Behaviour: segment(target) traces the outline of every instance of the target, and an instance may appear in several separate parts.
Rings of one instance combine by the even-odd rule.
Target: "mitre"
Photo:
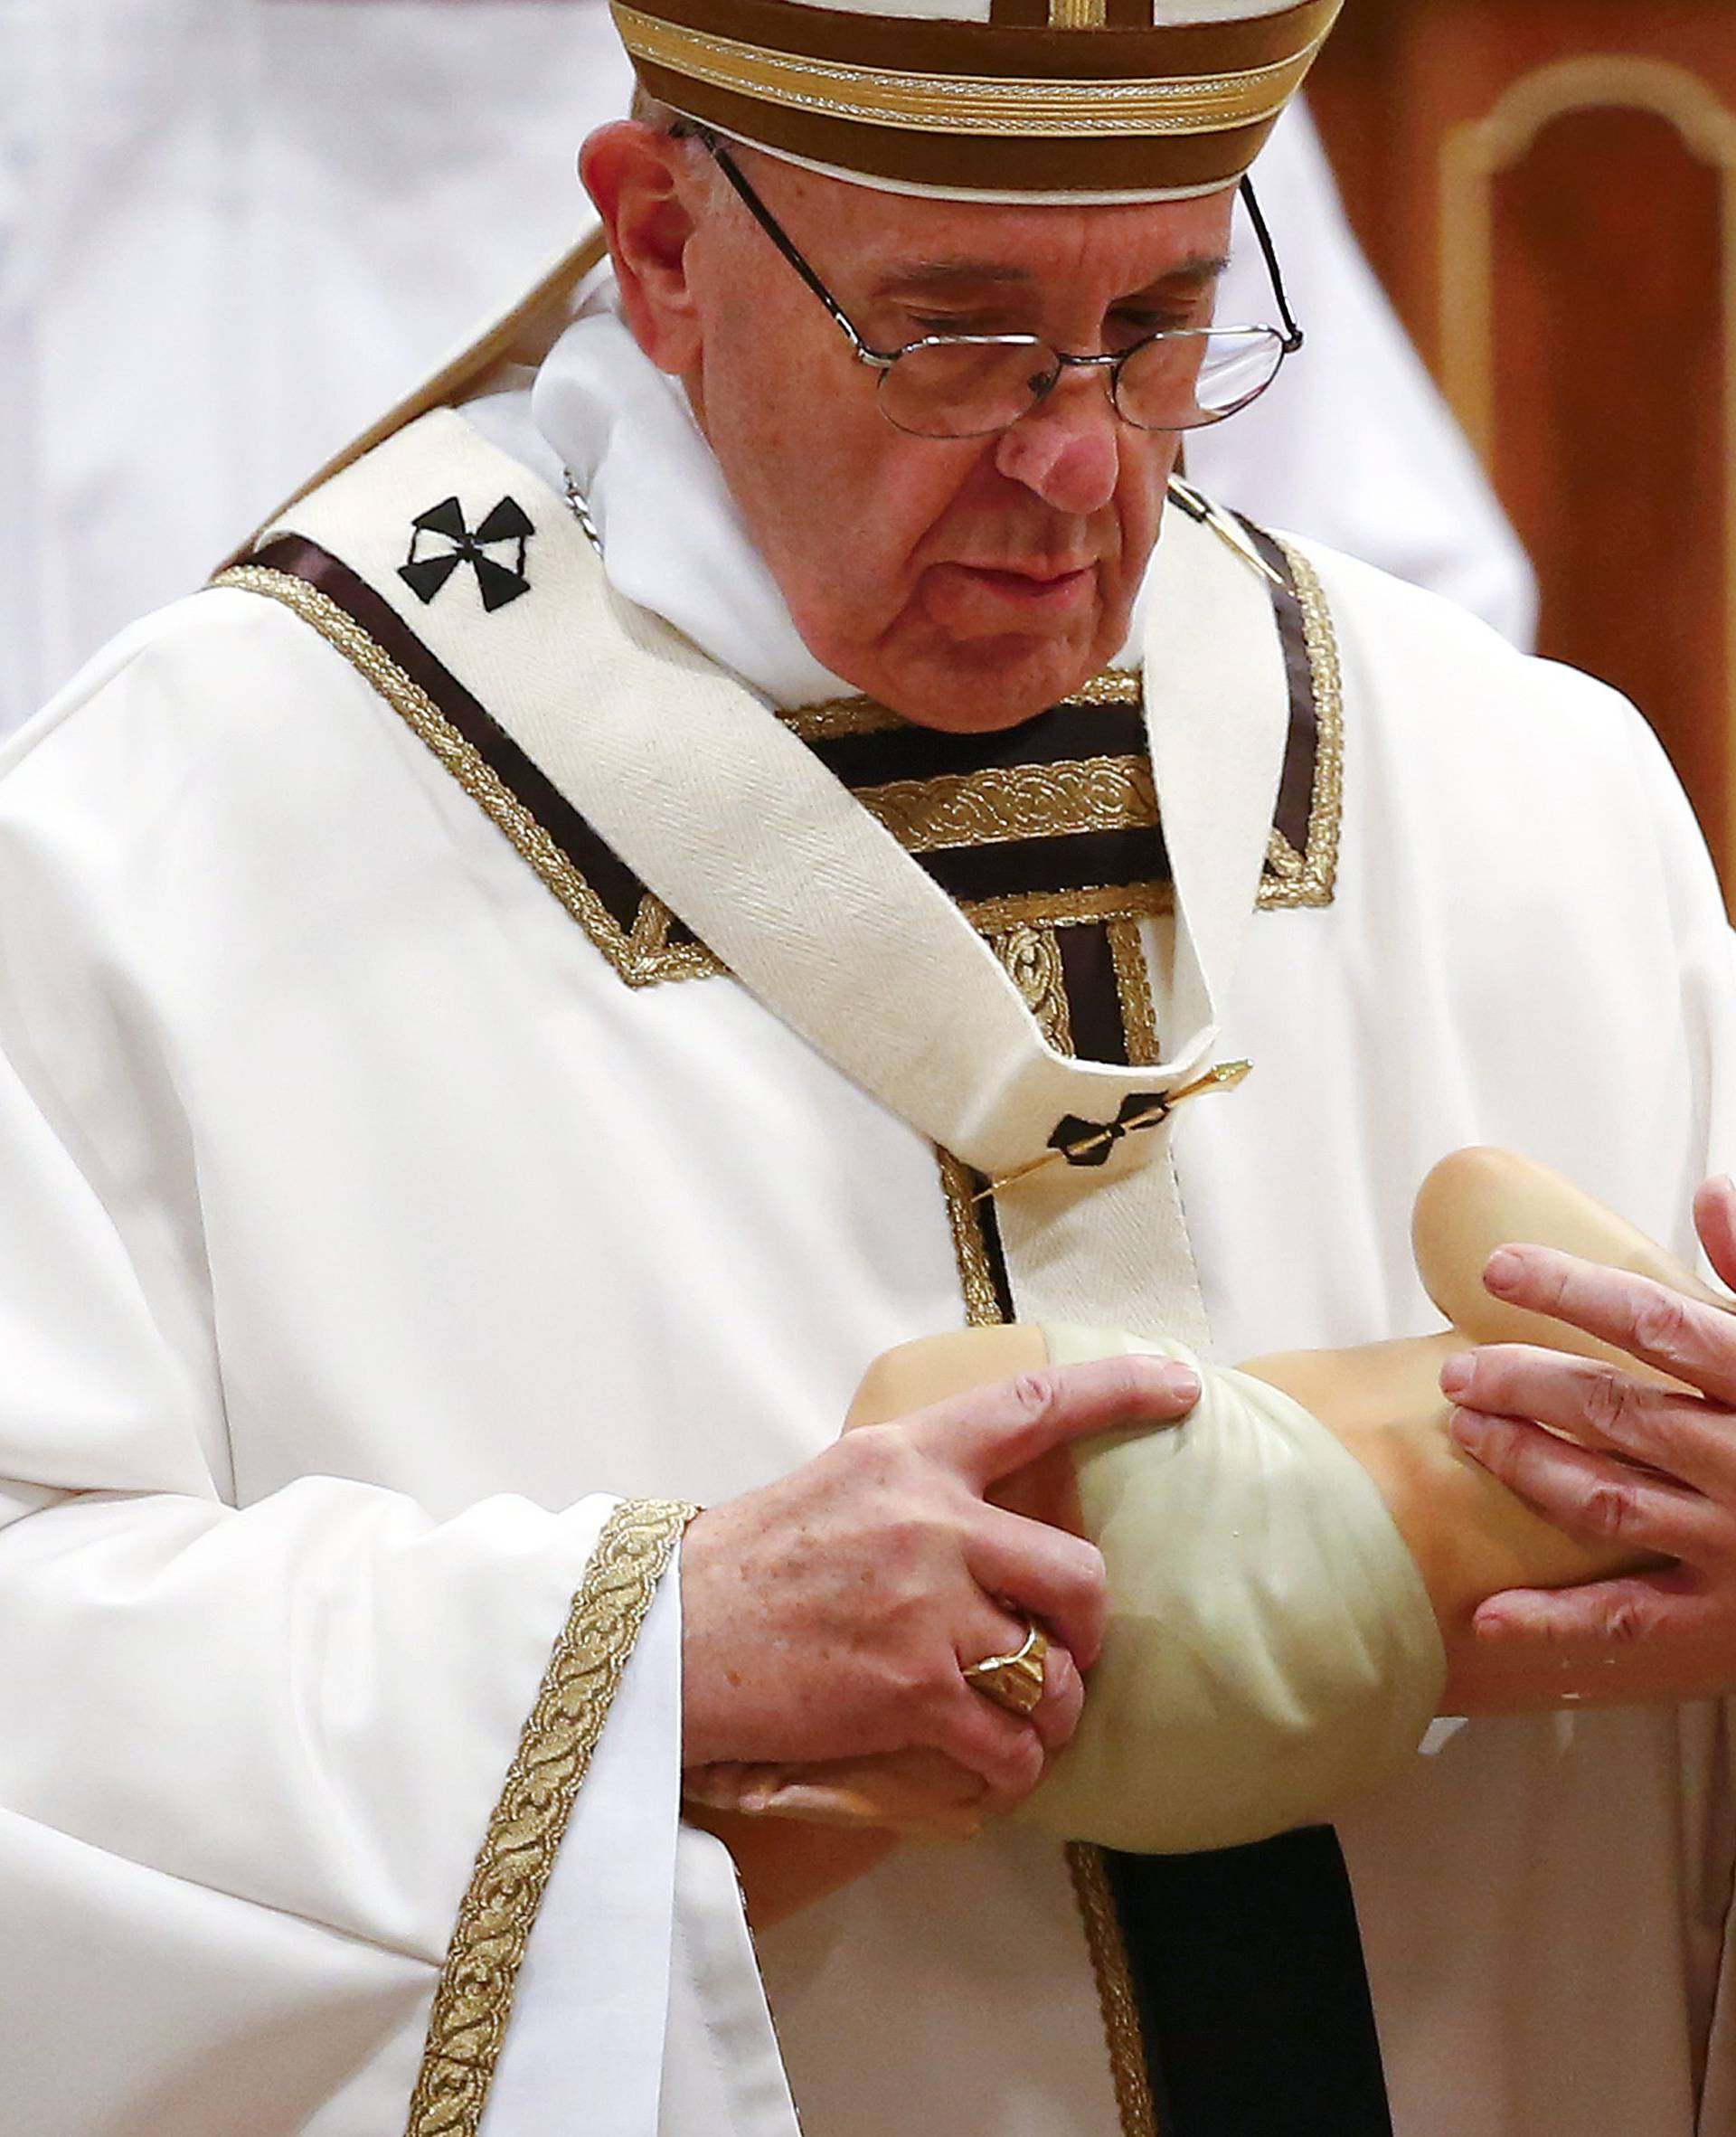
[[[1298,92],[1344,3],[1337,0],[612,0],[613,17],[646,93],[687,118],[797,164],[879,189],[957,199],[1034,203],[1146,202],[1203,195],[1236,183],[1247,171],[1289,99]]]

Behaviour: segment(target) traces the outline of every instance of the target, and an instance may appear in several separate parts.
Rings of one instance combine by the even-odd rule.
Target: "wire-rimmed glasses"
[[[1041,403],[1069,370],[1101,370],[1117,413],[1132,427],[1152,431],[1182,431],[1220,422],[1250,404],[1270,386],[1286,359],[1302,347],[1305,335],[1291,312],[1270,234],[1250,180],[1241,187],[1272,281],[1283,326],[1171,327],[1143,336],[1121,349],[1091,355],[1062,351],[1041,337],[1024,334],[928,336],[895,350],[879,350],[866,341],[754,189],[718,137],[709,129],[684,120],[675,130],[702,142],[749,212],[848,339],[855,359],[878,372],[880,405],[888,421],[908,435],[940,440],[988,437],[1010,429]]]

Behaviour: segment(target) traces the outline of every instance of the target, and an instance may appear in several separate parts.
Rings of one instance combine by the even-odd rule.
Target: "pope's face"
[[[587,166],[614,235],[629,321],[654,360],[681,375],[744,519],[812,653],[856,688],[926,726],[960,731],[1008,726],[1059,701],[1120,651],[1156,534],[1177,437],[1132,429],[1115,414],[1102,371],[1067,372],[1046,400],[1000,436],[941,442],[906,435],[885,420],[876,370],[857,361],[844,335],[693,144],[666,145],[672,175],[657,213],[637,223],[591,160]],[[891,351],[930,335],[1033,333],[1073,354],[1116,348],[1160,326],[1208,324],[1226,248],[1233,194],[1158,206],[1014,207],[899,197],[842,183],[741,149],[740,166],[871,347]]]

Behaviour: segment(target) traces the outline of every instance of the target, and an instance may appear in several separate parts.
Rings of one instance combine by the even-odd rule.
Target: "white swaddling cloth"
[[[1241,1373],[1205,1366],[1182,1346],[1060,1324],[1043,1331],[1055,1365],[1138,1352],[1176,1357],[1200,1369],[1203,1393],[1195,1412],[1173,1428],[1106,1435],[1080,1449],[1076,1466],[1086,1530],[1105,1554],[1111,1622],[1076,1736],[1017,1818],[1054,1835],[1139,1853],[1180,1853],[1240,1844],[1320,1820],[1412,1757],[1445,1690],[1446,1654],[1424,1579],[1373,1479],[1319,1420],[1278,1389]]]

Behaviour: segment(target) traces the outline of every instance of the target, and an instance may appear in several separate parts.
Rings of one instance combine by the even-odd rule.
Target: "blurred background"
[[[1189,447],[1192,479],[1260,519],[1330,542],[1471,606],[1507,636],[1601,674],[1638,699],[1678,761],[1731,884],[1736,851],[1736,15],[1732,0],[1352,0],[1311,87],[1311,109],[1287,119],[1256,173],[1309,345],[1263,403]],[[600,0],[0,0],[0,731],[20,722],[130,618],[192,589],[298,482],[580,236],[589,220],[573,166],[582,135],[625,108],[629,81]],[[1220,317],[1264,319],[1272,307],[1252,246],[1241,247]]]
[[[1693,795],[1730,891],[1736,890],[1736,6],[1729,0],[1350,0],[1311,88],[1353,226],[1471,439],[1533,562],[1542,589],[1540,649],[1604,676],[1636,697],[1661,733]]]

